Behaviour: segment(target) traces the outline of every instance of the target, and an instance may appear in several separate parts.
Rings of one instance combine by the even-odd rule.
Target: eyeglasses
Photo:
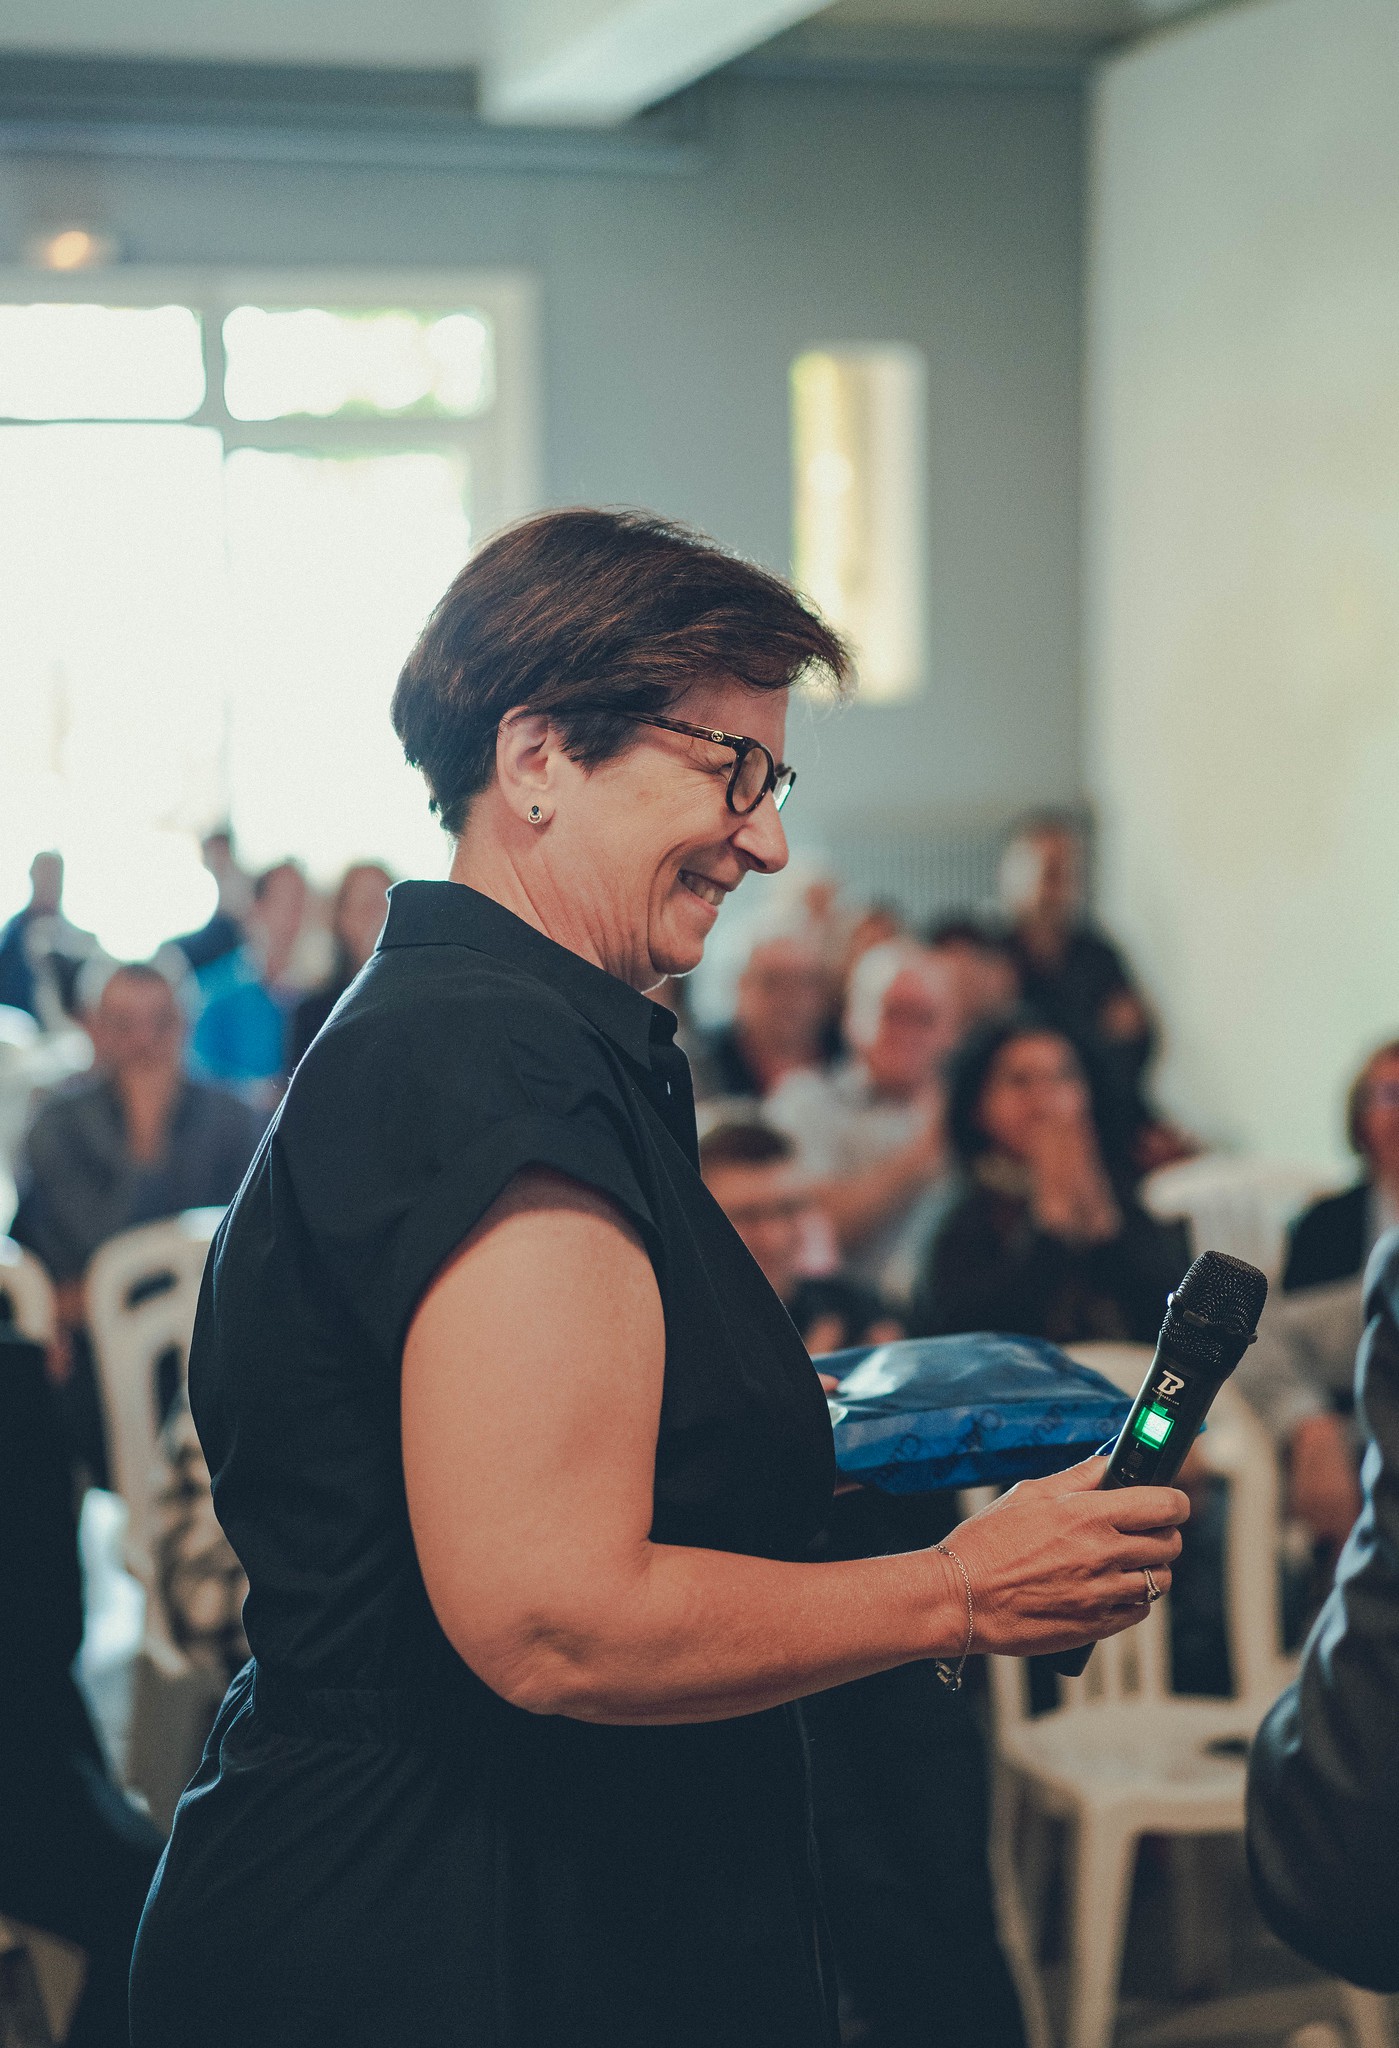
[[[603,704],[570,707],[598,712],[731,748],[737,757],[727,787],[727,805],[738,816],[750,815],[770,792],[776,809],[781,812],[795,784],[797,770],[775,761],[766,746],[752,738],[658,716],[621,712]]]

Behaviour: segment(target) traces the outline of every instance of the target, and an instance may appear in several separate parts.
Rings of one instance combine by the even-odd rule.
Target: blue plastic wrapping
[[[895,1495],[1007,1482],[1059,1470],[1093,1453],[1117,1435],[1130,1410],[1131,1400],[1102,1376],[1073,1362],[1063,1351],[1043,1340],[1013,1335],[975,1333],[850,1349],[818,1358],[817,1367],[841,1382],[830,1400],[837,1465],[843,1475]]]

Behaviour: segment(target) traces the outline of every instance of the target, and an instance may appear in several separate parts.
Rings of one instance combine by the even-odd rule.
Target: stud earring
[[[532,823],[538,824],[543,822],[543,814],[540,806],[536,803],[531,806],[529,813],[529,818]]]

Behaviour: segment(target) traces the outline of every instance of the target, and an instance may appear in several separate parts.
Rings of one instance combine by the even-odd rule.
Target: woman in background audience
[[[333,969],[325,982],[302,998],[293,1012],[288,1040],[287,1069],[292,1072],[352,980],[372,955],[386,917],[388,891],[393,879],[387,869],[375,862],[361,862],[347,868],[338,886],[332,904],[330,924],[335,953]]]
[[[1352,1085],[1347,1104],[1347,1134],[1366,1171],[1353,1188],[1315,1203],[1293,1225],[1283,1279],[1283,1290],[1290,1292],[1356,1278],[1361,1274],[1370,1250],[1382,1234],[1399,1222],[1399,1039],[1380,1046],[1368,1059]]]
[[[945,1218],[931,1249],[914,1303],[914,1328],[927,1335],[988,1328],[1039,1336],[1063,1343],[1096,1339],[1155,1341],[1168,1293],[1189,1263],[1180,1228],[1155,1222],[1116,1184],[1105,1161],[1084,1061],[1066,1034],[1024,1011],[985,1028],[962,1049],[949,1078],[949,1137],[967,1177],[968,1187]]]

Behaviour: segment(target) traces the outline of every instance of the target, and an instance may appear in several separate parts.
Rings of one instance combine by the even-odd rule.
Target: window
[[[918,351],[896,345],[818,349],[800,355],[791,370],[791,425],[794,519],[794,579],[853,645],[862,702],[897,702],[918,693],[925,671],[925,571],[926,365]]]
[[[36,848],[57,844],[68,856],[68,912],[118,954],[139,954],[206,915],[209,883],[198,863],[197,834],[228,816],[252,866],[295,853],[326,883],[352,858],[380,857],[401,874],[442,872],[444,848],[418,778],[404,765],[386,715],[394,677],[426,615],[481,535],[536,504],[532,294],[526,281],[505,277],[156,277],[124,270],[67,279],[0,276],[0,915],[23,899],[25,867]]]

